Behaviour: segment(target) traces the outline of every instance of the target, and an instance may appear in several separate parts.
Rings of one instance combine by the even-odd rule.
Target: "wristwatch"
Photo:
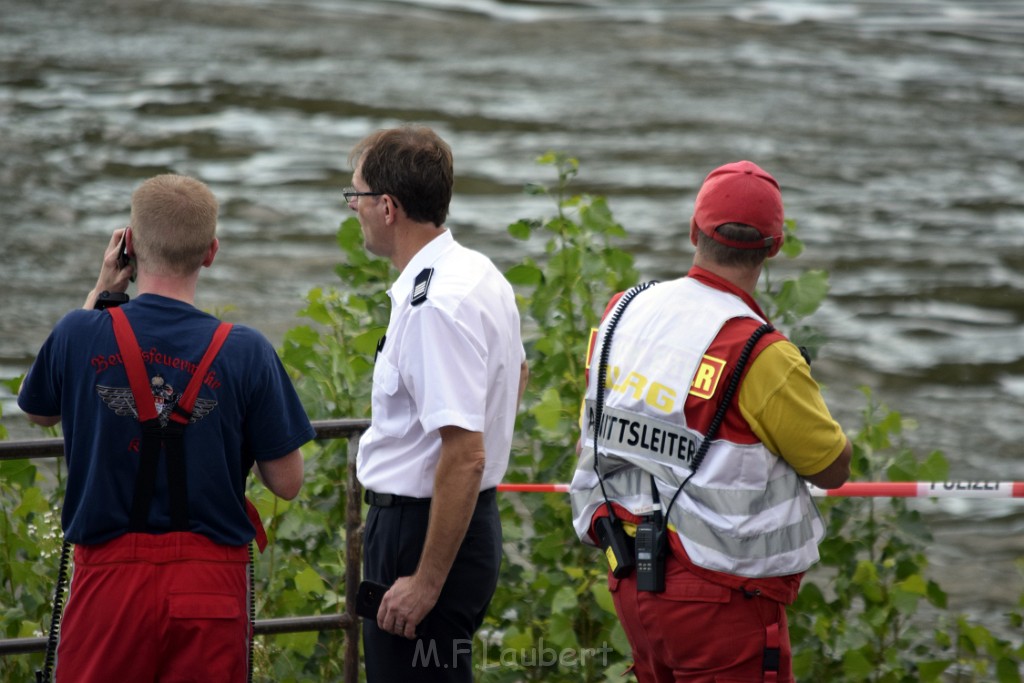
[[[95,303],[94,308],[100,310],[112,307],[117,307],[127,302],[131,299],[128,294],[124,292],[111,292],[105,290],[99,294]]]

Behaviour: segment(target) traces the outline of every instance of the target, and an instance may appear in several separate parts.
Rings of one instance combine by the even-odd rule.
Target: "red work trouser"
[[[198,534],[175,532],[162,535],[131,533],[97,546],[76,546],[74,570],[67,607],[61,626],[55,674],[57,683],[154,683],[245,682],[247,674],[249,628],[247,606],[247,547],[221,546]]]
[[[714,584],[688,571],[670,552],[666,560],[665,591],[661,593],[637,592],[635,573],[619,581],[608,575],[616,609],[632,647],[635,674],[640,683],[762,683],[766,681],[792,683],[791,649],[784,605],[760,596],[748,597],[741,591]],[[778,646],[778,671],[766,674],[764,668],[765,646]]]

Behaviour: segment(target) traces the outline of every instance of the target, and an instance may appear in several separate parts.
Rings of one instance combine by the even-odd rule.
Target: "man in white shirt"
[[[458,245],[445,225],[454,177],[451,149],[433,130],[416,125],[375,132],[356,145],[350,157],[355,173],[344,197],[360,221],[367,251],[390,260],[401,274],[389,290],[392,306],[387,332],[379,347],[373,378],[371,426],[360,440],[357,473],[370,505],[364,535],[364,578],[389,586],[375,620],[364,619],[364,648],[368,681],[472,681],[471,646],[496,586],[501,556],[501,529],[494,489],[506,472],[517,408],[528,376],[515,297],[510,285],[486,256]]]

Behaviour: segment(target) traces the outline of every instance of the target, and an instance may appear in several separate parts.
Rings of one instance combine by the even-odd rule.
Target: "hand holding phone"
[[[358,587],[356,602],[356,611],[357,615],[376,621],[381,602],[389,587],[376,582],[363,580]]]

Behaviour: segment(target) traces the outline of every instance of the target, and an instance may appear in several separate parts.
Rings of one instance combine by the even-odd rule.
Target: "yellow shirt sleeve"
[[[795,345],[788,341],[779,341],[765,348],[752,362],[740,386],[739,405],[741,413],[755,434],[767,448],[790,464],[798,474],[805,476],[817,474],[833,463],[845,446],[846,437],[841,427],[832,417],[823,399],[819,386],[810,374],[810,368]]]

